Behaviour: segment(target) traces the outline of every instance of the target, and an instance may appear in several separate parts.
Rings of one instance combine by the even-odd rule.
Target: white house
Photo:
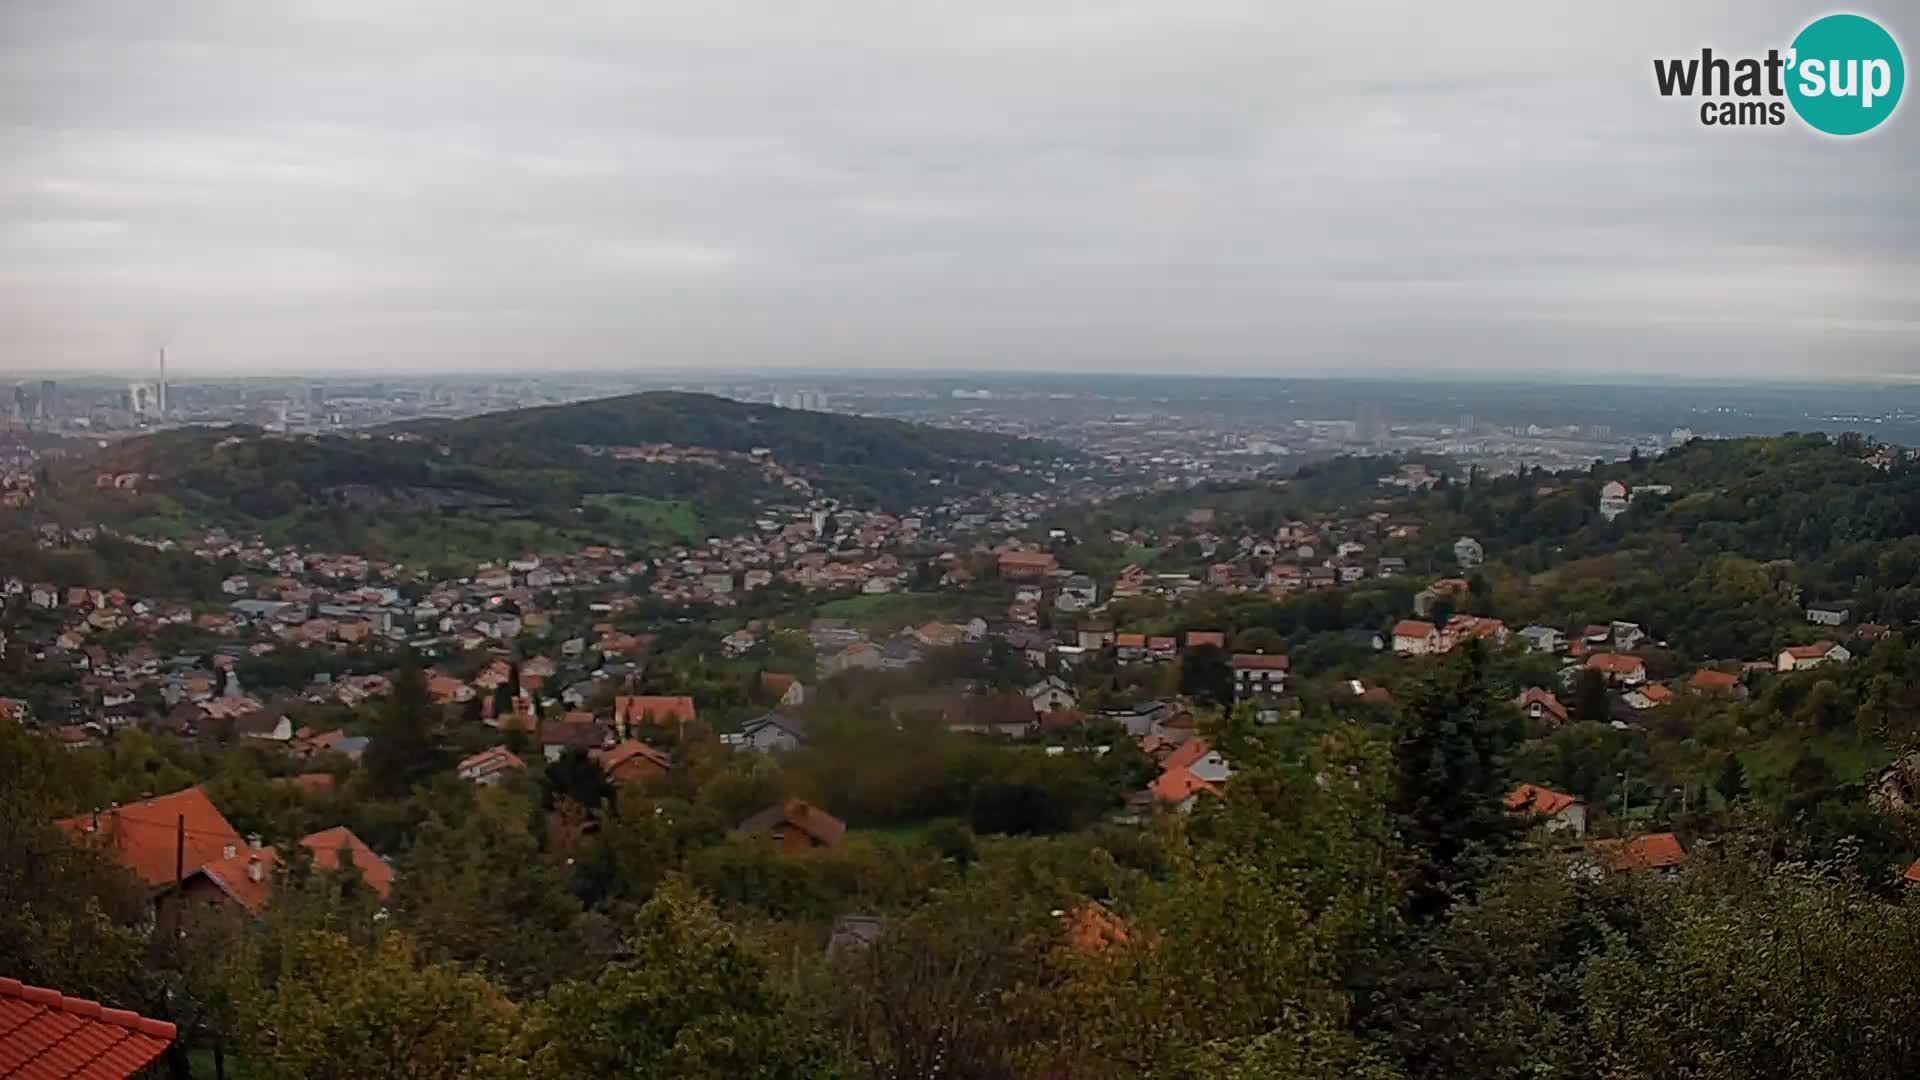
[[[1478,566],[1484,562],[1484,550],[1480,542],[1471,537],[1462,537],[1453,544],[1453,550],[1456,560],[1463,569],[1471,569]]]
[[[1407,619],[1396,623],[1393,629],[1393,649],[1397,654],[1416,656],[1441,652],[1440,630],[1431,623],[1421,620]]]
[[[1069,683],[1057,676],[1049,676],[1024,690],[1036,714],[1042,715],[1061,710],[1074,708],[1077,704],[1077,696]]]
[[[773,712],[744,724],[738,734],[726,740],[734,747],[764,753],[783,752],[797,748],[804,739],[805,727],[804,722]]]
[[[1782,650],[1777,659],[1777,671],[1786,672],[1807,670],[1828,662],[1843,663],[1851,659],[1851,652],[1841,645],[1828,641],[1821,641],[1809,645],[1790,647]]]
[[[1618,481],[1610,481],[1601,488],[1598,510],[1603,519],[1610,522],[1627,510],[1630,503],[1630,496],[1627,487]]]

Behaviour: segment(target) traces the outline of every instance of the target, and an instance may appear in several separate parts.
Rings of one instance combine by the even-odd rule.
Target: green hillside
[[[855,503],[900,508],[937,496],[940,488],[1034,487],[1039,480],[1025,472],[1063,456],[1063,448],[1040,441],[920,426],[897,421],[793,410],[685,392],[646,393],[492,414],[458,420],[408,423],[398,426],[449,446],[464,460],[499,468],[518,468],[576,455],[578,445],[612,446],[663,443],[742,453],[765,448],[777,462],[807,474],[823,492]]]
[[[184,429],[128,440],[59,472],[45,508],[67,524],[104,523],[146,534],[182,536],[213,526],[263,533],[269,540],[413,560],[462,560],[591,543],[681,542],[740,529],[764,503],[805,499],[807,490],[858,505],[902,509],[934,500],[945,492],[1033,486],[1041,482],[1040,466],[1062,452],[1046,444],[876,420],[755,406],[694,394],[653,393],[453,420],[406,424],[349,435],[280,435],[249,427]],[[718,461],[664,463],[583,450],[662,443],[725,453]],[[138,492],[97,489],[94,478],[101,472],[142,474]],[[740,455],[763,449],[778,468],[759,466]],[[781,481],[794,476],[808,487],[797,491]]]

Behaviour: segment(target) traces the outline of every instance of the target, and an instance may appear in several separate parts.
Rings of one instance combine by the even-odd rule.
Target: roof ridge
[[[154,1037],[172,1039],[178,1032],[175,1024],[146,1017],[130,1010],[109,1008],[94,1000],[70,996],[54,989],[29,985],[16,978],[0,977],[0,998],[14,998],[55,1011],[108,1024]]]

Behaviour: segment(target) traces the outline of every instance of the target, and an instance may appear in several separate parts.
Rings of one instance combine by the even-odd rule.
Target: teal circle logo
[[[1898,44],[1890,33],[1873,20],[1855,14],[1834,14],[1818,19],[1802,29],[1792,43],[1788,95],[1795,112],[1811,127],[1831,135],[1848,136],[1866,133],[1885,121],[1897,107],[1904,85],[1904,63]]]

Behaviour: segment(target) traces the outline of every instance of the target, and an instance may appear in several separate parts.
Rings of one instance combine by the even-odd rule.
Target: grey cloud
[[[1370,2],[1301,6],[1235,0],[910,3],[872,1],[532,4],[499,2],[16,0],[0,4],[0,349],[19,366],[111,369],[130,364],[157,322],[173,327],[177,364],[210,370],[803,364],[1258,371],[1412,368],[1807,373],[1906,371],[1920,344],[1920,124],[1909,102],[1883,132],[1849,143],[1788,129],[1716,131],[1652,90],[1650,59],[1715,48],[1756,52],[1782,42],[1814,12],[1780,1],[1696,5]]]

